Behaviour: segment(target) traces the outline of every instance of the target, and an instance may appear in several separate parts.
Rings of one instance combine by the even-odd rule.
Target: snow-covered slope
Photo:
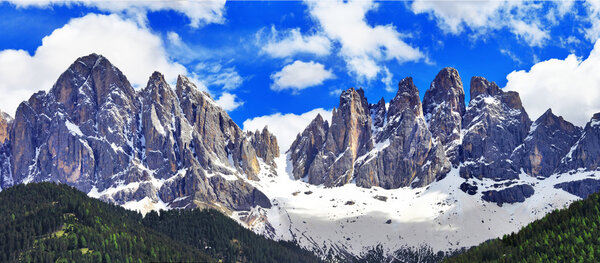
[[[322,254],[327,254],[328,250],[349,252],[358,255],[370,247],[381,244],[390,252],[404,245],[415,246],[423,244],[429,245],[435,250],[446,250],[472,246],[492,238],[515,231],[555,209],[563,207],[579,198],[560,189],[555,189],[553,185],[563,182],[597,177],[593,173],[585,172],[574,174],[555,175],[543,180],[536,179],[522,173],[518,180],[512,180],[516,184],[531,184],[535,190],[535,194],[522,203],[500,205],[483,201],[481,191],[474,195],[470,195],[460,190],[459,186],[466,180],[459,176],[458,169],[454,169],[443,179],[421,188],[403,188],[387,190],[379,187],[363,188],[351,183],[340,187],[328,188],[312,185],[299,180],[293,180],[289,173],[289,164],[283,156],[277,159],[278,168],[276,176],[264,171],[259,176],[261,180],[253,184],[271,198],[274,205],[271,209],[258,208],[251,212],[257,217],[267,217],[270,226],[265,226],[265,221],[257,220],[249,228],[276,239],[295,240],[301,245]],[[480,188],[501,190],[504,186],[493,188],[498,182],[488,179],[470,179],[469,183],[476,183]],[[248,213],[237,213],[236,217],[247,217]]]

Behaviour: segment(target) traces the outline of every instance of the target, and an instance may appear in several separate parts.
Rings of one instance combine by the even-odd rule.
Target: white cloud
[[[103,15],[89,14],[84,17],[73,19],[63,27],[55,30],[49,35],[42,39],[42,45],[38,47],[33,56],[22,50],[6,50],[0,51],[0,93],[0,104],[5,112],[13,114],[20,102],[27,99],[33,92],[50,89],[59,76],[63,72],[79,57],[94,53],[102,54],[124,73],[132,84],[137,87],[144,87],[153,71],[161,71],[170,83],[175,83],[177,75],[187,73],[186,68],[180,64],[170,61],[162,43],[161,38],[153,34],[146,28],[141,27],[134,22],[122,19],[116,15]]]
[[[383,70],[384,72],[384,77],[382,77],[381,81],[385,86],[386,91],[391,92],[393,92],[397,90],[394,88],[393,79],[393,75],[389,70],[388,68],[384,66]]]
[[[145,20],[145,16],[147,12],[166,10],[170,10],[184,14],[190,19],[190,26],[197,28],[202,24],[215,23],[222,23],[224,19],[223,17],[225,8],[225,0],[182,1],[117,1],[95,0],[37,0],[33,1],[27,0],[7,0],[18,7],[45,7],[53,5],[81,5],[89,7],[94,7],[100,10],[116,13],[122,13]]]
[[[376,9],[377,5],[370,1],[352,1],[344,2],[340,0],[330,1],[324,1],[308,0],[308,4],[311,16],[319,23],[325,33],[330,39],[338,41],[341,45],[340,55],[345,59],[350,71],[360,77],[373,80],[381,69],[377,62],[395,59],[399,64],[408,61],[417,61],[425,57],[418,48],[412,47],[401,39],[401,35],[392,24],[372,26],[368,24],[365,16],[368,11]]]
[[[478,36],[483,36],[491,30],[497,30],[503,28],[508,28],[512,33],[532,46],[542,46],[550,39],[549,31],[546,27],[556,22],[556,17],[562,17],[573,7],[572,2],[562,3],[561,1],[557,1],[550,3],[545,3],[548,9],[544,12],[540,12],[542,4],[538,2],[521,0],[508,0],[468,1],[442,1],[416,0],[409,6],[415,14],[419,14],[424,13],[428,14],[437,21],[439,27],[446,32],[458,35],[463,32],[465,28],[469,28],[475,32]]]
[[[216,101],[217,104],[226,111],[232,111],[236,109],[244,104],[244,102],[242,101],[237,100],[237,96],[235,94],[227,93],[229,92],[225,92],[221,94],[221,96]]]
[[[289,57],[299,53],[313,54],[319,56],[329,55],[331,46],[331,41],[325,36],[317,34],[309,36],[303,36],[298,28],[289,30],[285,32],[279,32],[272,26],[270,39],[262,49],[262,52],[264,52],[272,57],[281,58]]]
[[[175,32],[171,31],[167,33],[167,38],[172,45],[179,47],[185,46],[185,42],[184,44],[180,36]]]
[[[531,118],[535,120],[549,108],[556,114],[561,116],[577,125],[582,126],[588,122],[593,114],[600,111],[600,76],[597,71],[600,67],[600,41],[597,41],[588,58],[584,59],[579,58],[572,54],[563,60],[557,59],[552,59],[540,62],[532,66],[529,71],[514,71],[507,76],[508,81],[505,89],[519,92],[524,105]]]
[[[289,148],[298,134],[302,132],[315,117],[319,114],[331,124],[332,111],[318,108],[299,115],[291,113],[285,114],[277,113],[270,115],[262,116],[248,119],[243,122],[243,131],[250,131],[261,130],[266,126],[268,126],[268,130],[276,136],[281,153],[285,153]]]
[[[324,81],[335,77],[331,71],[325,69],[323,64],[312,62],[304,62],[297,60],[290,64],[285,66],[282,70],[271,75],[273,82],[270,89],[278,91],[289,89],[293,90],[295,92],[312,86],[321,85]]]

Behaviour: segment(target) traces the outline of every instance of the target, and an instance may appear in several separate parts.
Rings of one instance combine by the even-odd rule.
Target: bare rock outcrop
[[[518,172],[513,166],[510,158],[513,151],[517,146],[521,145],[528,134],[531,122],[522,104],[518,93],[512,91],[504,92],[496,84],[481,77],[472,77],[471,82],[471,100],[463,118],[462,129],[463,139],[461,147],[462,151],[460,173],[462,177],[469,178],[474,177],[478,178],[511,179],[518,177]]]
[[[437,75],[426,92],[423,99],[423,110],[426,121],[434,139],[445,146],[446,155],[453,165],[458,165],[460,154],[459,150],[461,142],[461,130],[462,118],[466,111],[465,106],[465,96],[462,82],[457,70],[453,68],[443,68]]]

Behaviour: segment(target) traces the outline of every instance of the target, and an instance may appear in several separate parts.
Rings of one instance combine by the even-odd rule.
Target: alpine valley
[[[179,76],[175,87],[170,86],[159,71],[151,75],[145,88],[136,90],[122,73],[103,56],[92,54],[76,60],[58,79],[48,92],[40,91],[19,106],[13,118],[0,113],[0,189],[33,182],[55,182],[71,185],[92,197],[145,213],[154,210],[212,208],[219,210],[255,232],[275,240],[291,241],[323,257],[333,254],[358,256],[380,244],[386,254],[404,247],[430,246],[434,251],[452,251],[511,233],[553,211],[600,190],[600,113],[595,114],[582,129],[548,110],[536,120],[531,120],[523,107],[518,93],[504,90],[482,77],[471,77],[470,100],[466,105],[462,79],[454,68],[444,68],[438,73],[422,99],[410,76],[401,80],[395,97],[390,101],[369,102],[360,88],[344,90],[330,120],[319,115],[298,135],[289,149],[280,149],[276,138],[266,127],[261,131],[243,131],[207,93],[200,91],[186,76]]]

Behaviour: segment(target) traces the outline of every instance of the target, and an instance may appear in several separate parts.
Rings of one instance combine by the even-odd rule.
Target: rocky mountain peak
[[[327,131],[326,137],[323,145],[318,147],[311,143],[294,143],[296,147],[300,146],[305,147],[305,150],[312,151],[319,147],[319,154],[315,157],[308,170],[308,179],[311,184],[324,184],[327,186],[339,186],[347,183],[352,179],[354,166],[354,162],[357,157],[369,151],[373,148],[373,142],[371,138],[371,131],[372,122],[369,109],[369,105],[362,89],[355,90],[353,87],[342,92],[338,109],[333,110],[331,125]],[[323,126],[314,131],[309,131],[309,136],[316,136],[320,140],[320,133],[324,130]],[[312,152],[296,155],[297,158],[306,158],[310,159]],[[299,138],[299,140],[309,141],[315,137],[307,139]],[[296,175],[301,176],[302,172],[299,171]],[[317,120],[315,125],[320,124],[320,120]]]
[[[12,124],[12,120],[10,116],[0,111],[0,190],[12,185],[13,181],[11,174],[10,157],[10,131]]]
[[[581,135],[581,129],[560,117],[553,114],[550,108],[545,113],[540,116],[531,126],[528,134],[523,143],[514,150],[511,158],[514,166],[532,176],[539,177],[547,177],[555,173],[564,156],[568,153],[572,146]]]
[[[0,145],[3,144],[8,141],[9,137],[9,132],[10,124],[12,120],[10,116],[4,112],[0,111]]]
[[[496,84],[481,77],[472,77],[471,82],[471,100],[462,121],[463,132],[462,151],[462,161],[464,165],[460,171],[462,177],[475,177],[480,178],[485,177],[497,179],[508,179],[517,178],[519,172],[512,163],[511,156],[516,147],[522,144],[530,129],[531,121],[523,107],[518,93],[513,91],[503,92]]]
[[[438,107],[444,103],[450,104],[447,107],[453,112],[457,112],[460,116],[464,115],[466,106],[465,106],[463,85],[458,71],[454,68],[446,67],[439,72],[431,84],[430,87],[425,93],[423,100],[423,109],[427,119],[432,117],[427,115],[435,112],[437,107]]]
[[[446,154],[454,165],[457,165],[459,161],[459,151],[462,117],[465,113],[465,105],[463,85],[460,77],[456,69],[447,67],[441,70],[437,75],[431,84],[429,89],[425,93],[423,101],[423,112],[429,128],[434,138],[443,144],[446,150]]]
[[[268,127],[265,126],[262,131],[249,132],[250,139],[253,146],[255,150],[257,157],[262,158],[263,161],[273,167],[276,167],[275,158],[280,156],[279,148],[276,137],[268,131]]]
[[[486,79],[483,77],[475,76],[471,78],[470,87],[470,99],[472,100],[483,94],[490,96],[494,96],[501,93],[502,92],[495,82],[490,82]]]
[[[385,123],[386,112],[387,112],[384,98],[383,97],[375,104],[371,104],[370,106],[370,110],[373,123],[374,127],[379,129],[383,127]]]
[[[298,134],[287,153],[288,153],[293,164],[292,170],[292,174],[295,179],[303,178],[308,175],[309,169],[315,158],[325,143],[329,129],[328,122],[324,120],[320,114],[318,114],[305,129],[302,133]]]
[[[591,119],[590,125],[596,127],[599,125],[600,125],[600,112],[596,113],[595,113]]]
[[[591,171],[600,170],[600,112],[594,114],[591,119],[586,125],[581,134],[562,160],[559,169],[560,172],[566,172],[581,169]]]
[[[170,109],[171,104],[175,103],[174,99],[176,98],[176,94],[171,88],[166,81],[163,74],[155,71],[148,80],[147,85],[142,91],[144,100],[145,98],[151,103],[156,103],[161,105]]]
[[[360,110],[364,111],[368,111],[368,104],[367,100],[364,95],[364,90],[361,88],[358,89],[350,88],[344,91],[343,91],[340,97],[340,103],[339,101],[338,111],[346,112]]]
[[[416,116],[422,116],[422,108],[418,88],[414,85],[412,77],[407,77],[399,82],[398,86],[398,90],[394,98],[390,102],[387,115],[388,121],[400,114],[405,110],[409,110],[413,112]]]
[[[581,130],[581,128],[576,126],[568,121],[564,120],[562,116],[558,116],[553,113],[552,109],[549,108],[549,109],[542,114],[534,123],[531,127],[539,127],[539,125],[542,125],[547,127],[551,127],[555,126],[559,128],[568,132],[572,132],[578,130],[582,131]]]
[[[49,92],[53,98],[49,100],[60,103],[60,107],[64,108],[66,113],[75,124],[81,125],[87,122],[95,122],[97,118],[96,114],[102,110],[107,110],[115,105],[122,109],[121,116],[132,113],[131,109],[136,107],[135,91],[127,79],[120,70],[113,65],[110,61],[101,55],[92,54],[77,59],[65,72],[61,74],[57,81]]]

